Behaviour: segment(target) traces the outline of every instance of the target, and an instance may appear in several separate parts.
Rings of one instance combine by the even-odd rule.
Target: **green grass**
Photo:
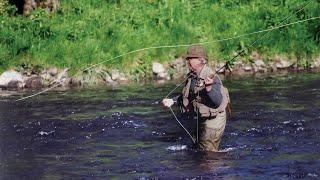
[[[130,0],[92,0],[62,1],[60,8],[56,13],[51,14],[42,9],[35,10],[27,17],[15,14],[15,9],[4,1],[0,0],[0,71],[23,64],[38,65],[43,68],[52,66],[63,67],[68,67],[75,72],[81,69],[127,52],[146,47],[164,45],[186,44],[210,41],[264,29],[277,25],[283,21],[286,17],[291,16],[285,23],[296,21],[315,16],[320,16],[320,0],[311,0],[309,5],[297,15],[293,13],[308,1],[304,0],[273,0],[269,1],[253,0],[149,0],[142,1]],[[319,55],[320,49],[319,19],[276,30],[270,33],[253,47],[248,46],[262,34],[223,42],[207,44],[205,46],[211,58],[223,61],[231,59],[234,52],[245,49],[244,59],[248,59],[251,51],[257,50],[266,57],[273,57],[276,53],[299,59],[302,65],[307,65],[313,59]],[[104,64],[107,68],[119,68],[128,73],[142,73],[150,70],[150,64],[154,59],[163,62],[168,61],[185,53],[187,47],[150,50],[128,55]]]

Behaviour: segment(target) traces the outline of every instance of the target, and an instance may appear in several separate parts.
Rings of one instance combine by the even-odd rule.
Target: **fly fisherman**
[[[223,86],[219,77],[211,68],[206,65],[207,55],[203,46],[196,45],[189,47],[186,57],[190,72],[188,74],[188,79],[186,84],[183,89],[182,94],[179,99],[181,100],[182,112],[192,116],[188,118],[193,120],[196,116],[199,125],[197,125],[197,145],[202,149],[208,151],[218,151],[219,146],[226,124],[226,109],[229,102],[229,97],[228,90]],[[165,107],[171,107],[178,98],[171,99],[165,98],[162,102]]]

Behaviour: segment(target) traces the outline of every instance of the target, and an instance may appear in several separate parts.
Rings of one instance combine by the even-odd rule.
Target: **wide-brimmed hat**
[[[192,45],[194,46],[190,46],[187,51],[187,53],[184,57],[186,60],[190,58],[203,58],[208,59],[207,54],[204,47],[200,45]]]

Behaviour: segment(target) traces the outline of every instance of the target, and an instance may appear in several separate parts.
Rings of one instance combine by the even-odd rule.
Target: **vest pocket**
[[[217,116],[218,112],[219,113],[218,109],[209,108],[209,107],[204,105],[200,103],[198,103],[196,102],[195,106],[197,107],[202,118],[203,117],[213,117]]]

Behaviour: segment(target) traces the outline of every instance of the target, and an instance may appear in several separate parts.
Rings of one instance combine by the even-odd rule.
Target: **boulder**
[[[29,78],[28,78],[25,83],[25,87],[27,88],[34,89],[38,89],[43,87],[43,78],[40,76],[33,76]]]
[[[289,68],[291,65],[291,63],[285,60],[278,62],[276,62],[276,66],[278,69],[282,69]]]
[[[156,79],[159,80],[170,80],[170,76],[167,72],[163,72],[158,74],[157,75]]]
[[[112,80],[111,76],[107,73],[105,75],[105,80],[107,84],[114,84],[115,82],[116,81]]]
[[[247,71],[252,71],[253,69],[251,65],[246,64],[242,67],[244,71],[249,72]]]
[[[55,68],[51,68],[51,69],[41,72],[39,76],[42,80],[42,86],[48,87],[46,86],[51,86],[54,84],[59,83],[61,87],[62,86],[68,86],[69,84],[70,79],[68,76],[68,70],[70,69],[66,68],[61,70],[59,70]]]
[[[55,77],[55,82],[57,82],[61,83],[62,86],[65,86],[69,83],[66,81],[68,77],[68,70],[70,69],[66,68],[64,69],[58,73],[56,79]]]
[[[259,59],[258,59],[254,61],[254,65],[258,67],[266,67],[266,66],[263,60]]]
[[[14,80],[10,81],[7,85],[7,90],[13,90],[16,91],[14,90],[19,90],[23,88],[24,84],[22,83],[24,82]]]
[[[121,82],[128,82],[128,80],[125,75],[124,73],[119,73],[119,76],[118,81]]]
[[[253,64],[253,68],[254,72],[267,72],[267,68],[263,60],[261,59],[256,59]]]
[[[275,60],[274,67],[277,69],[286,69],[288,68],[293,64],[291,63],[287,60],[280,56],[277,56],[273,59]]]
[[[170,76],[166,71],[164,67],[161,63],[155,62],[153,62],[152,65],[152,69],[153,73],[155,76],[156,80],[170,80]]]
[[[320,57],[318,58],[311,64],[311,68],[320,68]]]
[[[7,86],[9,82],[14,81],[23,82],[23,77],[20,73],[16,71],[10,70],[11,71],[6,71],[0,75],[0,86]]]
[[[152,65],[152,70],[154,74],[164,73],[165,71],[165,69],[163,65],[157,62],[153,62]]]
[[[43,71],[40,75],[41,79],[42,77],[43,82],[43,86],[48,86],[55,81],[55,78],[53,76],[52,77],[48,71]]]
[[[232,69],[232,74],[236,74],[241,76],[241,75],[245,74],[245,72],[243,68],[243,63],[240,61],[236,61],[234,64],[233,71]]]
[[[114,85],[118,83],[118,82],[125,83],[129,81],[125,74],[116,69],[112,69],[110,73],[111,74],[110,76],[107,72],[105,75],[105,77],[104,77],[107,84]]]
[[[81,85],[81,80],[77,78],[72,77],[68,79],[68,85],[71,87],[76,87]]]
[[[111,70],[111,79],[115,81],[119,79],[120,75],[120,74],[119,70],[115,69],[112,69],[114,70]]]
[[[52,76],[56,76],[58,73],[58,69],[54,67],[55,68],[52,68],[48,69],[47,73]]]

